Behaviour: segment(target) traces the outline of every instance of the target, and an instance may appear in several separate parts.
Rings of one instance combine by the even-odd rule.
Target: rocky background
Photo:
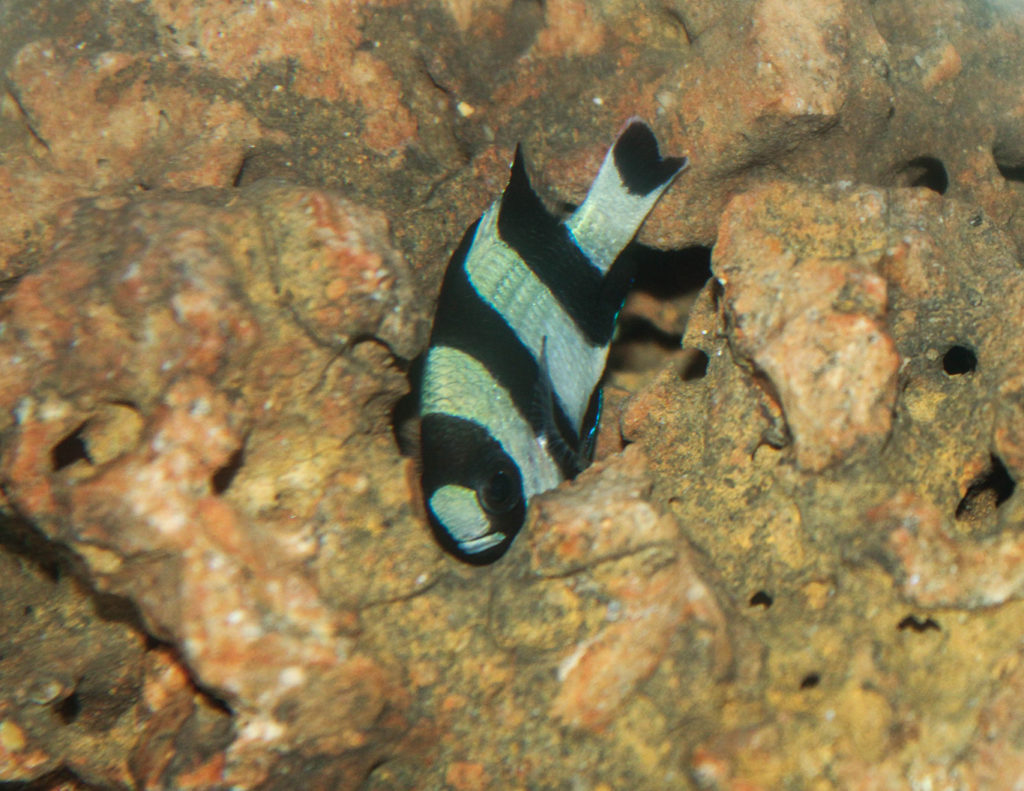
[[[31,789],[798,789],[1009,788],[1024,777],[1020,708],[1024,674],[1024,356],[1024,5],[1008,0],[608,0],[275,0],[5,0],[0,8],[0,782]],[[467,568],[439,552],[423,522],[410,443],[409,370],[424,346],[441,273],[464,229],[502,189],[515,142],[522,141],[538,190],[555,207],[579,202],[619,127],[634,114],[653,124],[665,152],[692,160],[641,231],[641,274],[615,346],[598,462],[574,482],[537,499],[530,522],[505,559],[490,568]]]

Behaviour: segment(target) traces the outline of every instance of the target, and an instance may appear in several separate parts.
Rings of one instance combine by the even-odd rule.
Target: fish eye
[[[518,503],[520,499],[516,477],[505,465],[494,470],[478,488],[477,492],[479,500],[484,509],[493,514],[502,514],[511,511]]]

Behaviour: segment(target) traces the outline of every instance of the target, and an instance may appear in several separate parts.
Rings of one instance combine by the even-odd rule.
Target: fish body
[[[590,463],[600,410],[601,383],[616,319],[632,279],[631,266],[619,257],[665,189],[686,165],[686,158],[661,158],[655,136],[644,123],[636,119],[627,125],[607,154],[584,202],[564,221],[548,211],[531,185],[518,147],[504,194],[470,227],[450,260],[442,285],[421,384],[421,480],[428,518],[439,544],[461,560],[478,565],[493,562],[504,553],[524,523],[529,499],[573,476]]]

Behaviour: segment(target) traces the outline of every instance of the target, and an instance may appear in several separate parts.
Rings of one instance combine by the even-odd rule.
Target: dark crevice
[[[56,583],[61,579],[67,562],[66,557],[68,550],[49,541],[26,520],[12,514],[0,514],[0,549],[23,558],[37,568],[52,582]]]
[[[699,291],[711,277],[711,248],[700,245],[677,249],[662,250],[638,243],[632,243],[623,254],[634,257],[637,272],[632,288],[663,299],[670,299]]]
[[[35,141],[44,147],[47,151],[51,151],[49,142],[40,135],[33,120],[23,104],[18,93],[9,86],[7,86],[7,94],[15,106],[27,131]]]
[[[698,349],[692,351],[694,352],[683,367],[680,374],[683,381],[696,381],[706,377],[709,361],[709,356],[703,351]]]
[[[208,687],[200,683],[184,660],[175,644],[147,630],[143,616],[136,603],[129,598],[116,594],[89,590],[93,599],[96,615],[103,620],[122,624],[143,636],[147,650],[161,650],[167,652],[175,663],[183,669],[193,689],[210,707],[232,717],[234,713],[228,703]]]
[[[358,787],[360,789],[366,788],[373,781],[373,777],[376,772],[387,764],[390,759],[391,758],[382,756],[371,763],[367,768],[361,782]]]
[[[232,180],[232,186],[235,188],[241,188],[246,182],[246,172],[252,160],[252,154],[243,157],[235,174]]]
[[[93,463],[82,437],[87,421],[83,421],[78,427],[55,445],[51,451],[51,465],[54,472],[62,470],[78,461],[83,460],[91,464]]]
[[[942,362],[945,373],[951,376],[961,375],[975,371],[978,363],[977,355],[970,347],[962,345],[954,345],[945,352]]]
[[[10,275],[9,277],[0,278],[0,297],[2,297],[15,288],[25,275],[28,272],[23,272]],[[9,266],[15,263],[15,259],[9,259],[8,264]]]
[[[898,623],[897,628],[900,631],[910,630],[917,633],[922,633],[931,630],[942,631],[937,621],[930,617],[920,619],[916,616],[912,614],[906,616]]]
[[[677,350],[681,342],[681,335],[665,331],[647,319],[639,316],[625,316],[619,323],[616,338],[611,347],[613,354],[616,346],[632,343],[652,343],[666,350]],[[609,367],[614,368],[618,367],[615,362],[609,362]]]
[[[221,495],[225,493],[231,485],[241,468],[244,462],[245,452],[245,442],[235,451],[232,454],[224,465],[219,468],[212,474],[210,483],[212,492],[216,495]]]
[[[724,297],[724,287],[722,283],[719,279],[715,278],[711,284],[711,289],[710,293],[711,297],[713,310],[717,313],[721,312],[722,305],[722,301]]]
[[[54,712],[64,725],[69,725],[75,722],[81,712],[81,702],[77,691],[72,691],[72,693],[59,701],[54,706]]]
[[[944,165],[938,158],[930,156],[920,156],[909,160],[899,171],[899,181],[910,187],[924,187],[940,194],[945,194],[949,184],[948,174]]]
[[[749,600],[749,604],[751,607],[760,606],[767,610],[773,605],[773,597],[764,590],[759,590],[752,595]]]
[[[662,251],[636,242],[628,246],[621,256],[625,265],[635,271],[631,291],[650,295],[660,302],[668,302],[690,298],[700,290],[711,276],[709,248],[699,246]],[[657,356],[652,347],[668,352],[679,352],[682,334],[661,326],[656,319],[627,313],[618,324],[615,341],[612,345],[608,365],[610,371],[633,370],[646,370]]]
[[[200,684],[186,664],[174,644],[147,631],[142,614],[136,604],[129,598],[115,594],[96,591],[89,582],[89,575],[82,566],[82,560],[65,546],[48,540],[28,520],[16,515],[0,515],[0,548],[24,559],[38,567],[54,584],[66,577],[71,577],[80,585],[83,593],[92,599],[95,615],[102,620],[123,624],[144,637],[148,650],[161,649],[168,652],[176,663],[183,668],[193,688],[212,707],[232,717],[233,713],[228,703],[210,689]],[[66,725],[78,718],[82,707],[80,696],[77,691],[54,704],[53,711]]]
[[[956,507],[955,516],[956,520],[973,520],[989,516],[1003,503],[1011,497],[1015,489],[1015,482],[1001,460],[992,454],[990,468],[967,487],[967,491]]]
[[[692,45],[696,38],[691,32],[683,15],[678,9],[665,5],[663,9],[670,21],[679,31],[688,45]]]
[[[1024,164],[1001,164],[997,159],[996,165],[1000,174],[1008,181],[1024,183]]]

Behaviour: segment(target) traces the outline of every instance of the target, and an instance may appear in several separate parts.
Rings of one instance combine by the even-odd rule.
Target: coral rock
[[[878,270],[885,247],[885,198],[872,192],[823,196],[785,185],[772,185],[734,198],[726,210],[712,266],[722,285],[736,351],[767,377],[769,387],[777,394],[794,440],[798,464],[815,471],[844,458],[857,446],[877,448],[889,435],[896,394],[896,376],[900,360],[882,321],[887,309],[887,285]]]

